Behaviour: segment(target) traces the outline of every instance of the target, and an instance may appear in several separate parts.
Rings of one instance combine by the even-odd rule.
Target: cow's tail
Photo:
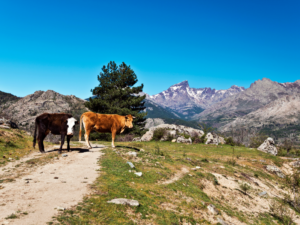
[[[82,124],[83,120],[82,120],[84,115],[81,115],[80,120],[80,126],[79,137],[79,141],[81,141],[81,138],[82,134],[81,136]]]
[[[35,148],[36,142],[37,128],[37,120],[35,120],[35,129],[33,139],[33,148]]]

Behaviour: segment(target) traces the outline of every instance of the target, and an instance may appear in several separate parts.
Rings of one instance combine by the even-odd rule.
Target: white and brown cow
[[[87,112],[83,114],[82,114],[80,118],[80,124],[79,141],[81,141],[81,135],[82,123],[83,123],[85,130],[85,137],[86,143],[89,148],[92,148],[89,142],[89,136],[91,131],[96,131],[102,133],[111,133],[112,135],[112,147],[115,147],[114,142],[116,134],[118,134],[122,133],[125,129],[126,128],[131,128],[133,127],[132,122],[135,117],[131,115],[121,116],[122,115],[112,114],[99,114],[92,112]]]
[[[75,124],[78,124],[78,122],[71,114],[59,113],[54,113],[52,114],[48,113],[44,113],[37,117],[35,121],[35,130],[34,134],[33,147],[35,148],[37,132],[38,129],[38,137],[37,137],[39,149],[41,153],[45,153],[43,141],[48,134],[51,133],[55,135],[61,135],[61,144],[60,148],[59,153],[61,153],[63,144],[64,144],[65,136],[67,136],[67,150],[70,151],[70,147],[69,145],[71,137],[73,137],[74,132]]]

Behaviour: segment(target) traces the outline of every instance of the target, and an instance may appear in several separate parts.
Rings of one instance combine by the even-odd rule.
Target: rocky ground
[[[94,148],[89,151],[83,147],[73,147],[73,151],[59,155],[55,152],[60,146],[49,147],[46,154],[35,152],[19,160],[14,160],[1,168],[0,175],[0,224],[45,224],[53,219],[51,218],[57,215],[59,211],[77,204],[78,202],[82,201],[83,197],[91,193],[89,187],[99,175],[99,165],[97,162],[102,155],[101,150],[105,147],[101,145],[93,145]]]

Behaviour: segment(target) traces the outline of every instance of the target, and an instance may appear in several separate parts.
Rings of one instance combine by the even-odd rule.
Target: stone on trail
[[[276,148],[275,143],[273,139],[269,137],[257,148],[257,150],[262,151],[266,153],[268,153],[276,156],[278,152],[277,147]]]
[[[62,157],[67,157],[69,155],[65,154],[62,154]]]
[[[268,192],[264,191],[260,193],[259,192],[259,196],[262,196],[260,197],[267,195],[267,193]]]
[[[106,202],[109,203],[119,204],[126,205],[135,206],[139,206],[139,202],[136,200],[121,198],[116,198],[118,199],[114,199]]]
[[[142,176],[142,172],[135,172],[134,174],[140,177]]]
[[[225,221],[218,217],[217,219],[219,224],[220,223],[222,225],[229,225],[229,224],[225,222]]]
[[[128,152],[127,155],[137,157],[137,152]]]
[[[66,210],[65,209],[64,207],[58,207],[55,209],[62,211]]]
[[[215,214],[219,214],[219,212],[213,204],[211,204],[207,206],[208,210],[212,213]]]
[[[127,163],[131,168],[135,168],[135,167],[131,162],[127,162]]]

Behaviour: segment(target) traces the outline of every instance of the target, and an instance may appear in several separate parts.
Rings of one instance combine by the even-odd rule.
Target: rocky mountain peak
[[[191,88],[187,80],[178,83],[173,85],[166,90],[160,93],[155,95],[149,96],[149,99],[158,104],[165,107],[168,107],[177,112],[189,117],[196,113],[198,113],[202,111],[210,105],[220,101],[230,96],[245,90],[243,87],[239,87],[235,85],[230,88],[226,90],[216,90],[209,87],[207,88]]]
[[[187,80],[186,80],[184,81],[183,81],[179,83],[173,85],[169,88],[179,87],[181,88],[185,88],[189,87],[189,84]]]

